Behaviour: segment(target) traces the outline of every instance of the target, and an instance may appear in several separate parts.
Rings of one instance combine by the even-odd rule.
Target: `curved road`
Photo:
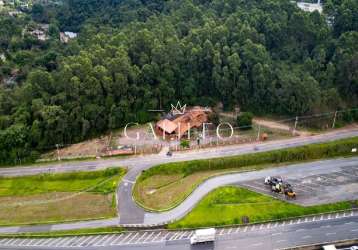
[[[229,146],[174,154],[172,158],[161,155],[153,155],[120,159],[101,160],[81,162],[53,164],[15,168],[4,168],[0,169],[0,176],[14,176],[31,175],[50,172],[68,172],[88,170],[96,170],[116,166],[128,166],[128,172],[121,183],[117,190],[118,208],[120,212],[119,224],[129,226],[138,226],[143,227],[150,226],[154,224],[164,224],[180,218],[190,211],[200,199],[213,189],[220,186],[235,183],[252,178],[260,178],[266,175],[283,175],[288,174],[300,176],[305,174],[296,170],[305,168],[305,172],[316,172],[318,173],[337,170],[337,168],[353,164],[358,165],[358,158],[348,159],[333,160],[326,162],[320,162],[300,164],[272,169],[217,177],[209,180],[197,188],[181,205],[170,211],[162,213],[150,213],[146,212],[135,203],[132,198],[132,188],[136,179],[140,174],[144,170],[161,163],[192,160],[195,159],[204,159],[258,152],[254,149],[253,144],[241,145]],[[358,136],[358,129],[353,129],[349,130],[342,130],[309,137],[299,137],[277,141],[260,143],[258,147],[260,152],[284,148],[295,147],[315,143],[331,141],[344,138],[354,137]],[[54,225],[15,227],[6,227],[0,228],[0,233],[30,231],[45,231],[73,229],[114,225],[118,225],[118,218],[114,218],[107,220],[102,220],[86,222],[77,222]]]

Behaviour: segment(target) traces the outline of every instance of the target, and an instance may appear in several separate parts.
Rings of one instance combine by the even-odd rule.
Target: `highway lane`
[[[117,189],[118,209],[121,213],[120,224],[143,224],[143,222],[148,224],[154,222],[153,220],[145,221],[145,217],[150,218],[154,216],[158,219],[157,214],[151,214],[147,213],[132,200],[132,189],[137,177],[139,176],[142,171],[151,167],[154,165],[167,162],[181,161],[199,159],[208,159],[226,156],[230,156],[257,152],[252,144],[247,144],[245,145],[239,145],[194,151],[183,153],[176,153],[171,157],[160,156],[144,157],[133,166],[132,159],[128,159],[125,166],[132,166]],[[309,144],[335,140],[345,138],[355,137],[358,136],[358,130],[355,129],[351,130],[337,131],[309,137],[300,137],[277,141],[261,143],[258,147],[260,152],[278,149],[301,146]],[[160,216],[164,218],[169,213],[167,213]],[[188,206],[185,212],[185,214],[188,210]],[[171,213],[175,213],[175,211],[170,211]],[[176,217],[170,216],[171,219]],[[163,222],[164,219],[159,220]]]
[[[339,172],[346,167],[353,167],[358,168],[358,157],[348,158],[311,162],[273,168],[256,171],[225,175],[212,178],[206,181],[196,188],[192,194],[178,206],[169,211],[160,213],[151,213],[145,212],[144,214],[143,225],[159,224],[167,224],[171,221],[181,218],[191,211],[200,200],[213,190],[226,185],[239,184],[248,180],[261,179],[263,180],[266,176],[283,176],[286,178],[303,178],[307,176],[320,174],[324,173]]]
[[[239,173],[220,176],[209,179],[203,183],[183,202],[177,207],[169,211],[161,213],[149,213],[144,211],[135,204],[131,197],[126,200],[128,204],[132,204],[140,213],[131,213],[126,219],[136,219],[134,226],[146,226],[169,223],[172,220],[176,220],[186,215],[204,196],[217,187],[234,184],[238,185],[249,180],[260,178],[261,179],[268,175],[275,176],[275,175],[293,178],[303,178],[306,176],[340,172],[343,168],[350,167],[358,168],[358,156],[351,158],[347,158],[317,161],[290,165],[250,172]],[[113,226],[121,224],[125,224],[121,218],[112,218],[112,219],[89,221],[66,223],[51,225],[39,225],[4,227],[0,227],[0,233],[36,232],[41,232],[61,230],[70,230],[84,228],[93,228],[98,227]],[[134,184],[130,183],[126,186],[128,194],[132,194],[130,187]],[[333,202],[339,201],[342,197],[333,197]]]
[[[83,170],[92,170],[103,169],[112,166],[126,166],[130,169],[117,189],[118,208],[120,212],[119,224],[140,224],[141,226],[160,223],[164,223],[170,220],[177,219],[185,215],[207,192],[199,188],[185,202],[175,209],[162,214],[151,213],[147,213],[134,202],[132,198],[132,188],[137,177],[142,171],[160,163],[191,160],[196,159],[207,159],[225,156],[229,156],[257,152],[251,143],[244,145],[238,145],[193,151],[182,153],[175,153],[172,158],[161,155],[154,155],[133,157],[122,159],[112,159],[83,162],[76,162],[56,164],[51,164],[44,166],[16,167],[12,168],[0,168],[0,176],[11,176],[30,175],[49,172],[69,172]],[[266,151],[270,150],[297,146],[358,136],[358,129],[350,129],[331,132],[326,134],[309,137],[300,137],[277,141],[261,143],[259,146],[259,151]],[[91,224],[90,222],[81,222],[58,224],[62,230],[84,228],[105,225],[103,226],[118,224],[118,218],[96,221]],[[239,180],[241,174],[230,177],[224,181],[219,181],[217,185],[225,185]],[[33,226],[27,226],[26,231],[43,231],[48,227],[50,231],[54,227]],[[6,228],[0,228],[0,232],[22,230],[23,227],[8,227]],[[253,176],[257,177],[257,173],[251,172]],[[266,172],[260,172],[261,175],[269,174]],[[214,184],[209,190],[216,186]]]
[[[351,129],[347,129],[334,131],[323,134],[306,137],[298,137],[274,141],[227,146],[196,150],[185,152],[176,152],[172,157],[168,157],[161,155],[154,155],[135,156],[123,158],[99,159],[97,160],[87,161],[51,163],[46,164],[30,166],[4,168],[0,168],[0,176],[16,176],[33,175],[43,173],[71,172],[76,171],[91,171],[104,169],[110,167],[126,166],[130,169],[135,168],[135,171],[131,172],[131,170],[127,175],[129,181],[134,181],[138,173],[139,172],[152,166],[163,163],[172,162],[185,161],[197,159],[206,159],[250,153],[300,146],[316,143],[332,141],[340,139],[349,138],[358,136],[358,128],[353,128]],[[259,149],[258,151],[254,149],[254,145],[257,145]]]
[[[126,245],[114,244],[109,239],[114,236],[107,236],[107,238],[94,238],[90,245],[85,244],[88,240],[82,238],[83,246],[78,246],[71,244],[58,244],[65,241],[62,239],[54,240],[52,244],[47,244],[47,246],[40,246],[36,247],[36,240],[20,240],[7,246],[0,244],[0,249],[68,249],[68,248],[81,250],[86,249],[110,250],[114,249],[129,250],[156,250],[160,249],[171,250],[210,250],[254,250],[263,249],[267,250],[276,249],[281,249],[304,245],[318,244],[326,242],[330,242],[354,239],[358,239],[358,215],[351,217],[343,217],[335,219],[316,221],[311,221],[299,224],[290,224],[290,220],[275,227],[270,224],[265,224],[262,228],[261,224],[256,226],[257,230],[245,230],[244,226],[237,232],[234,227],[229,233],[221,234],[221,229],[217,230],[216,242],[212,243],[202,244],[191,246],[189,242],[189,237],[177,239],[173,238],[158,242],[140,243],[133,242]]]

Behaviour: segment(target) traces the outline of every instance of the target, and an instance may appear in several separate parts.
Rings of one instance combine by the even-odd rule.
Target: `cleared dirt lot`
[[[281,176],[283,180],[289,183],[293,186],[293,190],[297,193],[297,198],[294,200],[287,200],[300,205],[307,206],[332,203],[341,201],[354,200],[358,200],[358,166],[343,167],[340,171],[323,174],[309,175],[303,178],[290,178],[290,176]],[[271,187],[263,184],[264,180],[262,179],[257,179],[239,183],[237,185],[262,193],[284,200],[286,200],[284,195],[271,192]]]

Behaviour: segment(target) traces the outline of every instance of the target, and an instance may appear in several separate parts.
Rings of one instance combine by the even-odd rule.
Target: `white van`
[[[336,245],[325,245],[324,247],[323,245],[323,250],[336,250],[338,249],[334,246]]]
[[[214,228],[209,228],[207,229],[202,229],[196,230],[194,234],[190,239],[190,243],[193,244],[207,242],[215,241],[216,229]]]

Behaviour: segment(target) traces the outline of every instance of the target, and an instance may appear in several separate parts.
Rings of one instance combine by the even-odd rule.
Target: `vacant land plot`
[[[0,224],[37,223],[71,220],[79,220],[116,216],[116,201],[114,195],[115,188],[126,170],[119,168],[101,171],[69,173],[63,174],[49,174],[25,177],[5,178],[0,178]]]
[[[289,176],[282,176],[283,179],[292,185],[294,190],[297,194],[297,198],[289,201],[300,205],[309,206],[319,204],[324,204],[347,200],[353,200],[358,199],[358,166],[350,166],[348,167],[343,167],[340,171],[317,175],[310,175],[303,178],[292,178]],[[284,199],[283,195],[272,193],[270,186],[263,185],[263,180],[258,179],[240,183],[239,185],[261,193],[267,194],[280,199]]]
[[[247,215],[250,223],[266,221],[306,215],[319,213],[336,211],[351,208],[353,203],[358,206],[358,201],[352,202],[343,202],[317,206],[305,207],[272,198],[272,197],[260,194],[241,188],[231,186],[216,189],[208,195],[198,204],[196,208],[181,220],[168,226],[171,228],[178,228],[201,227],[220,225],[241,224],[242,217]]]

